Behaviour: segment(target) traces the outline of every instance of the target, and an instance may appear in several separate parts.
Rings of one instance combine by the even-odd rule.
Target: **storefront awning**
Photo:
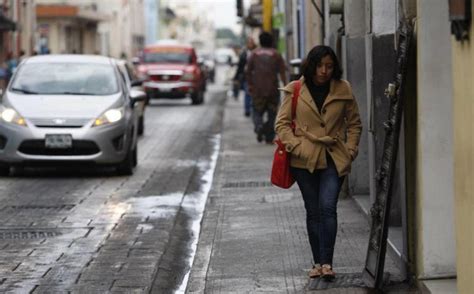
[[[2,14],[0,14],[0,31],[12,31],[16,30],[16,23],[8,18]]]

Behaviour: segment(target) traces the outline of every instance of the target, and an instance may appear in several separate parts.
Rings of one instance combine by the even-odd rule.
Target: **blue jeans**
[[[339,177],[336,168],[332,159],[328,155],[328,166],[326,169],[316,170],[312,173],[305,169],[291,167],[291,172],[297,183],[302,194],[306,211],[306,221],[309,240],[313,256],[313,260],[315,264],[327,264],[332,265],[334,249],[337,231],[337,205],[338,197],[344,177]]]
[[[271,108],[267,108],[267,109],[263,111],[258,111],[254,106],[252,114],[254,125],[254,129],[257,134],[261,133],[265,138],[268,143],[272,142],[275,136],[274,126],[276,117],[277,114],[275,110]],[[264,121],[264,116],[266,112],[266,121]]]
[[[244,82],[244,89],[245,93],[244,100],[244,113],[250,115],[252,110],[252,99],[248,90],[248,87],[247,82]]]

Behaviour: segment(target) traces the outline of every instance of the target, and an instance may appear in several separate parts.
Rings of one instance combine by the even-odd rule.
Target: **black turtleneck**
[[[320,112],[322,108],[325,100],[329,93],[330,87],[330,82],[328,82],[322,85],[316,85],[313,81],[310,80],[307,82],[307,86],[315,103],[317,106]]]

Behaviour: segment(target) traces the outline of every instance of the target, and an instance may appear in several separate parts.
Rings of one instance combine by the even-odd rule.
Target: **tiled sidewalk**
[[[311,254],[306,231],[304,206],[298,189],[296,185],[289,190],[283,190],[270,186],[269,175],[274,146],[257,143],[250,118],[243,117],[242,102],[228,98],[225,113],[223,134],[219,159],[211,192],[208,199],[196,256],[187,289],[187,293],[302,293],[316,287],[318,283],[307,278],[307,272],[311,265]],[[351,198],[339,200],[338,213],[339,226],[335,252],[334,269],[339,274],[339,280],[331,284],[318,286],[330,288],[348,282],[358,284],[353,275],[343,275],[361,273],[364,265],[369,231],[369,226],[365,217]],[[367,293],[365,288],[339,288],[327,291],[330,293]],[[396,275],[398,271],[393,261],[387,256],[386,270]]]

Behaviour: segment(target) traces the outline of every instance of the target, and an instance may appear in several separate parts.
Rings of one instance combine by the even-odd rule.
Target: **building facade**
[[[434,281],[446,283],[448,289],[462,293],[470,293],[474,287],[472,278],[474,274],[470,264],[474,263],[472,230],[473,220],[472,174],[473,156],[472,124],[468,121],[472,114],[473,94],[470,80],[473,75],[471,62],[474,51],[470,41],[455,41],[450,31],[449,12],[449,1],[435,0],[324,0],[318,1],[306,0],[284,1],[273,0],[273,34],[280,38],[285,38],[285,47],[278,43],[278,47],[289,61],[296,58],[303,59],[312,46],[323,44],[331,46],[342,61],[345,79],[350,81],[359,104],[364,129],[359,154],[349,178],[348,189],[363,211],[369,212],[377,193],[375,183],[382,156],[385,133],[384,122],[388,119],[389,101],[385,96],[386,85],[393,81],[397,67],[396,50],[399,43],[399,31],[401,23],[408,23],[414,28],[405,87],[405,105],[394,179],[392,205],[390,213],[389,253],[397,258],[401,274],[429,289]],[[469,26],[469,40],[474,39],[472,25]],[[254,25],[251,30],[263,30],[262,26]],[[255,13],[249,10],[250,18],[255,18]],[[263,1],[254,1],[252,5],[260,5]]]
[[[107,20],[107,17],[99,12],[96,5],[92,3],[75,3],[71,1],[66,4],[60,1],[38,0],[36,8],[36,12],[38,28],[38,37],[36,49],[39,54],[46,54],[50,53],[59,54],[69,53],[96,54],[100,53],[100,45],[98,31],[98,24],[102,21]]]
[[[192,44],[199,53],[212,53],[216,48],[215,40],[216,38],[216,31],[214,24],[210,15],[216,8],[212,6],[211,2],[196,3],[195,1],[183,0],[175,0],[173,1],[168,1],[167,8],[172,10],[175,15],[175,17],[168,22],[167,32],[163,32],[162,37],[165,39],[175,39],[183,43]]]
[[[98,54],[121,58],[130,58],[137,55],[140,50],[144,47],[145,43],[146,28],[145,23],[147,19],[144,15],[148,4],[145,0],[105,0],[101,1],[83,0],[37,0],[36,12],[37,16],[37,35],[36,48],[39,53],[73,53]],[[151,8],[157,8],[151,4]]]
[[[0,40],[1,44],[0,49],[0,56],[3,60],[8,52],[10,52],[15,56],[19,55],[20,51],[24,51],[26,55],[31,54],[34,49],[36,23],[35,8],[36,4],[35,0],[28,1],[20,0],[2,0],[0,3],[0,30],[1,36]]]
[[[122,58],[129,59],[138,55],[145,45],[146,29],[144,13],[146,6],[146,1],[142,0],[126,0],[122,1],[114,0],[105,0],[101,1],[92,1],[97,3],[99,11],[108,12],[110,16],[109,20],[100,24],[99,31],[102,37],[102,54],[118,58]]]
[[[454,162],[454,195],[456,244],[458,293],[471,293],[474,288],[474,271],[472,267],[474,260],[473,248],[474,244],[473,232],[474,218],[472,212],[474,207],[473,186],[474,146],[472,117],[474,106],[473,100],[474,94],[472,87],[474,48],[472,44],[474,37],[474,28],[471,21],[465,26],[467,30],[466,35],[469,39],[460,41],[451,36],[451,55],[447,55],[449,50],[443,52],[442,60],[447,59],[452,56],[452,72],[445,74],[447,78],[451,77],[453,93],[451,106],[453,110],[453,132],[452,136],[454,144],[452,145]],[[468,20],[473,11],[474,5],[469,0],[468,10],[463,13]]]
[[[24,0],[1,0],[0,3],[0,89],[4,89],[6,87],[7,73],[7,68],[6,63],[7,59],[11,57],[17,59],[19,58],[21,54],[30,55],[34,50],[35,39],[36,17],[35,0],[28,1]]]

